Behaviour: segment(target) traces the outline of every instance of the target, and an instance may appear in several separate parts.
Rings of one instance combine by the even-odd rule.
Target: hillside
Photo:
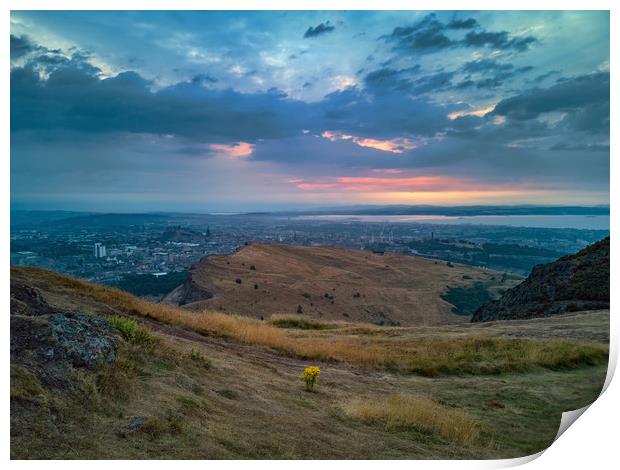
[[[182,459],[283,458],[391,459],[402,458],[506,458],[531,454],[547,447],[556,435],[562,411],[582,407],[596,399],[606,376],[609,311],[522,321],[407,328],[394,328],[356,323],[312,321],[296,315],[261,321],[206,311],[200,314],[163,304],[153,304],[117,290],[34,268],[11,268],[11,455],[12,459],[173,458]],[[305,390],[299,374],[310,363],[321,367],[321,375],[312,394]]]
[[[587,247],[575,254],[562,257],[554,262],[534,267],[530,275],[520,284],[507,291],[498,299],[485,304],[476,311],[472,318],[473,322],[484,321],[541,317],[575,311],[595,310],[609,308],[610,294],[610,238],[608,237]]]
[[[468,289],[482,290],[493,298],[498,292],[515,284],[515,277],[508,278],[497,272],[416,257],[386,253],[382,254],[331,247],[307,247],[287,245],[251,244],[228,256],[208,256],[193,266],[185,283],[165,298],[166,302],[196,310],[205,308],[263,319],[273,314],[297,314],[306,318],[363,322],[381,325],[429,325],[465,322],[469,317],[453,313],[455,306],[444,299],[450,287],[461,289],[462,297],[467,296]],[[485,297],[476,307],[489,298]]]

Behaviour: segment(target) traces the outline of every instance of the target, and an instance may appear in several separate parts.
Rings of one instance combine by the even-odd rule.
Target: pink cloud
[[[404,153],[402,152],[416,148],[416,144],[412,140],[405,138],[398,138],[387,140],[383,140],[361,137],[329,131],[324,131],[321,135],[322,137],[334,142],[338,140],[349,140],[361,147],[373,148],[377,150],[399,154]]]
[[[324,189],[333,188],[337,187],[337,184],[331,183],[300,183],[302,184],[297,184],[297,188],[304,190]]]
[[[403,171],[398,169],[372,169],[373,174],[374,173],[387,174],[399,174],[403,173]]]
[[[221,144],[209,144],[210,151],[211,150],[218,154],[233,158],[246,158],[251,156],[254,150],[255,145],[245,142],[239,142],[233,145]]]
[[[510,189],[503,185],[486,184],[474,180],[463,178],[458,178],[447,176],[431,175],[429,176],[385,177],[363,176],[339,177],[328,177],[321,181],[296,183],[296,187],[302,190],[319,191],[325,189],[348,192],[401,193],[430,192],[463,192],[498,191]],[[516,189],[524,185],[517,185]]]

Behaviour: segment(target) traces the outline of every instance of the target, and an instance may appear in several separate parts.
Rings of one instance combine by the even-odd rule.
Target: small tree
[[[301,305],[298,305],[296,313],[299,314],[303,314],[303,309]]]

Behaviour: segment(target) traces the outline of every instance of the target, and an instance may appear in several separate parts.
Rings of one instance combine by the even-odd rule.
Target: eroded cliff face
[[[552,263],[535,266],[529,276],[520,284],[505,292],[500,299],[488,303],[479,308],[472,317],[472,322],[541,317],[575,311],[609,309],[610,293],[610,238],[608,237],[572,255],[565,256]]]

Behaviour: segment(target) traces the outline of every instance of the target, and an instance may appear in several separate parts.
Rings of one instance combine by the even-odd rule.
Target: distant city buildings
[[[587,244],[606,236],[608,232],[593,230],[479,226],[467,224],[457,225],[442,225],[414,223],[391,224],[358,222],[337,223],[310,220],[290,221],[275,217],[213,216],[203,223],[190,214],[185,221],[175,214],[174,224],[169,223],[167,218],[147,226],[138,222],[120,223],[114,220],[102,225],[74,224],[42,226],[35,221],[29,226],[11,227],[11,265],[43,267],[100,283],[114,283],[131,274],[149,274],[179,272],[187,270],[203,256],[229,254],[248,243],[284,243],[309,246],[321,245],[418,255],[435,259],[486,267],[519,274],[528,274],[533,265],[546,262],[563,254],[577,251]],[[205,238],[207,223],[213,228]]]
[[[106,256],[106,247],[100,243],[95,243],[94,246],[94,254],[95,258],[105,258]]]

